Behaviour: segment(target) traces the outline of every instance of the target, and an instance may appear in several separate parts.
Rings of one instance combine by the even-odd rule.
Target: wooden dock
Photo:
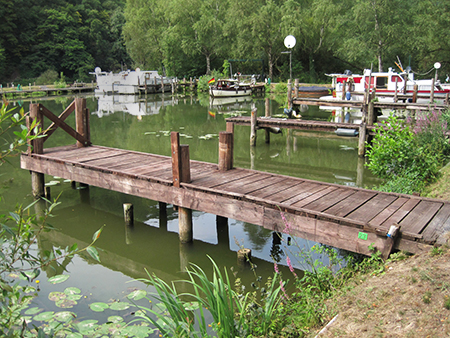
[[[46,149],[35,143],[33,152],[21,154],[21,167],[37,175],[52,175],[78,182],[178,206],[181,218],[182,210],[197,210],[262,226],[268,229],[289,234],[339,248],[367,255],[371,254],[369,248],[371,244],[386,257],[394,248],[414,253],[429,249],[430,245],[446,243],[446,234],[450,229],[450,202],[418,197],[349,187],[245,169],[233,168],[233,131],[219,133],[219,164],[214,164],[189,160],[189,147],[180,145],[178,132],[171,135],[172,157],[90,145],[88,128],[76,127],[78,144]],[[32,115],[45,110],[45,117],[50,113],[38,105],[30,107]],[[395,238],[387,236],[393,225],[400,230]],[[86,111],[81,102],[73,108],[78,112]],[[288,225],[283,222],[281,212],[288,219]],[[81,124],[87,121],[77,117]],[[34,141],[43,143],[43,137]],[[68,128],[61,123],[61,128]]]

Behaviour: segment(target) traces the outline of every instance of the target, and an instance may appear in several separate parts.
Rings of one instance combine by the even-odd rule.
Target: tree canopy
[[[234,73],[255,74],[282,80],[289,78],[290,62],[283,41],[287,35],[295,35],[298,44],[291,50],[293,76],[303,82],[327,81],[324,73],[343,72],[346,68],[358,73],[365,68],[384,71],[400,62],[403,68],[410,66],[415,72],[424,74],[431,71],[435,62],[441,62],[439,73],[442,81],[450,71],[450,43],[446,35],[450,25],[450,3],[438,0],[412,0],[408,2],[397,0],[219,0],[3,0],[0,15],[0,82],[36,77],[48,70],[64,73],[65,77],[74,80],[86,80],[97,65],[107,71],[136,68],[157,70],[169,76],[196,77],[221,69],[225,60],[239,60],[232,63]],[[28,8],[27,12],[18,10]],[[264,60],[256,62],[245,60]]]

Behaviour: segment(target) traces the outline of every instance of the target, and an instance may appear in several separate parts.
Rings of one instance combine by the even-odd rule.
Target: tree
[[[403,52],[403,47],[408,37],[407,33],[409,29],[410,8],[411,2],[405,2],[398,0],[355,0],[357,1],[348,3],[344,13],[339,19],[341,23],[340,32],[343,32],[343,43],[338,50],[338,54],[344,59],[364,65],[363,67],[368,68],[368,63],[372,63],[377,65],[380,72],[384,70],[384,63],[389,60],[393,66],[397,55]]]

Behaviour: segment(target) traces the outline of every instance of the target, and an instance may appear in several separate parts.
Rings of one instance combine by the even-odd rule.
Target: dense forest
[[[409,66],[419,75],[430,77],[434,74],[434,62],[440,62],[439,78],[444,81],[450,72],[450,1],[444,0],[243,0],[0,0],[0,83],[26,81],[33,79],[50,70],[63,75],[72,81],[90,81],[95,67],[110,71],[139,67],[148,70],[158,70],[169,76],[185,77],[199,77],[214,69],[221,70],[225,60],[230,60],[232,71],[247,74],[261,74],[276,80],[289,78],[290,56],[283,42],[286,35],[295,35],[297,43],[291,50],[293,76],[304,82],[327,81],[324,73],[343,72],[346,68],[356,72],[372,67],[373,71]]]

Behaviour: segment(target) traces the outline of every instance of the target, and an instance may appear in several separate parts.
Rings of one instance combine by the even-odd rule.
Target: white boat
[[[252,94],[252,89],[250,83],[242,83],[235,79],[220,79],[215,82],[215,84],[210,86],[209,91],[210,95],[215,98],[218,97],[228,97],[243,96],[247,96]]]
[[[417,98],[417,103],[429,103],[432,86],[433,81],[431,79],[415,80],[412,72],[406,72],[398,73],[389,68],[388,72],[372,72],[368,69],[364,70],[363,75],[353,74],[347,71],[343,74],[325,74],[332,77],[332,85],[335,90],[333,94],[334,98],[338,99],[355,100],[362,101],[364,96],[364,92],[368,87],[372,90],[376,89],[376,95],[379,100],[383,102],[393,102],[395,93],[399,96],[406,94],[412,97],[415,85],[418,85]],[[434,85],[434,99],[438,102],[442,102],[450,92],[450,88],[441,85],[437,80]],[[330,99],[332,96],[325,96],[320,99]]]
[[[159,75],[157,71],[142,71],[138,68],[134,71],[128,70],[119,72],[120,73],[106,72],[102,71],[98,66],[93,73],[96,77],[97,88],[95,90],[95,94],[137,94],[141,91],[151,93],[167,91],[171,90],[171,79]]]

